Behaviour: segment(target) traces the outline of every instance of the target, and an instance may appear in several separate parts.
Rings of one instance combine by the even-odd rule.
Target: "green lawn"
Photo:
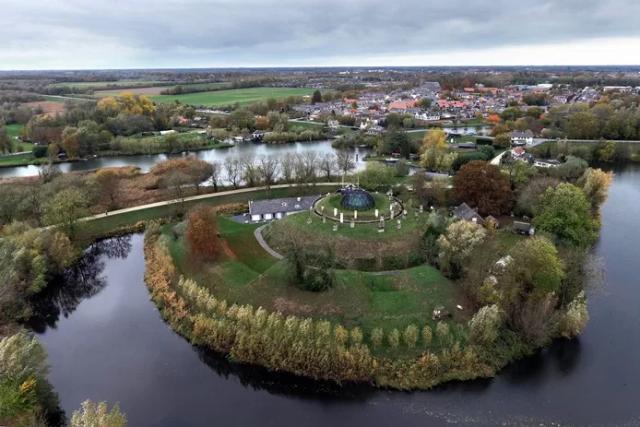
[[[289,122],[289,131],[300,130],[322,130],[325,126],[325,124],[321,122],[302,122],[291,120]]]
[[[320,200],[315,208],[319,211],[324,207],[324,214],[333,218],[334,207],[339,212],[343,212],[344,214],[345,221],[350,221],[354,214],[353,210],[347,210],[341,205],[342,195],[338,194],[334,194]],[[372,209],[358,211],[358,220],[375,220],[375,209],[377,208],[379,212],[385,215],[389,215],[390,203],[386,195],[378,193],[371,193],[375,201],[375,207]]]
[[[5,126],[5,128],[9,137],[14,138],[20,136],[21,133],[24,128],[24,125],[15,123],[16,124],[9,124]]]
[[[16,149],[15,151],[31,151],[33,148],[33,143],[23,142],[17,139],[21,134],[21,133],[24,128],[24,124],[10,124],[5,126],[8,135],[11,139],[15,145]]]
[[[21,166],[25,165],[47,163],[47,158],[40,159],[36,159],[32,153],[26,153],[17,155],[5,156],[0,157],[0,165],[5,167],[14,166]]]
[[[312,94],[312,89],[300,88],[282,88],[262,87],[258,88],[236,89],[194,93],[181,95],[159,95],[150,97],[156,102],[173,102],[178,101],[185,104],[200,106],[219,107],[233,105],[237,103],[241,105],[245,105],[266,100],[270,98],[281,99],[290,96],[303,96]]]
[[[417,232],[422,232],[427,213],[415,217],[413,213],[409,213],[406,219],[402,221],[401,229],[398,229],[396,220],[391,221],[387,220],[385,230],[383,233],[378,232],[378,223],[372,223],[356,224],[352,229],[349,222],[352,215],[345,215],[344,223],[338,225],[338,231],[333,231],[333,226],[337,223],[327,219],[325,224],[317,214],[311,214],[312,224],[307,223],[310,216],[308,213],[299,213],[301,214],[292,215],[278,222],[274,222],[272,226],[277,229],[280,224],[289,224],[301,228],[306,232],[312,232],[327,237],[331,237],[342,236],[348,238],[367,240],[385,240],[397,237],[414,235]]]
[[[396,328],[402,330],[411,323],[419,327],[426,325],[436,328],[431,316],[434,307],[442,305],[455,314],[457,304],[462,304],[462,300],[455,285],[430,266],[424,265],[399,271],[374,273],[351,270],[336,270],[336,283],[329,291],[319,293],[304,291],[291,284],[286,263],[272,258],[256,243],[253,233],[257,225],[241,224],[223,218],[219,220],[219,232],[235,256],[223,258],[211,263],[193,263],[184,248],[184,242],[181,236],[180,226],[168,225],[164,227],[164,234],[175,262],[181,272],[192,278],[219,298],[225,299],[231,303],[248,304],[266,309],[300,316],[327,319],[350,327],[361,326],[367,338],[373,328],[380,327],[387,331]],[[454,326],[465,318],[457,312],[455,318],[449,321],[454,333],[458,333]],[[385,345],[375,350],[380,354],[389,354],[393,351]],[[408,355],[407,350],[403,349],[401,354]]]

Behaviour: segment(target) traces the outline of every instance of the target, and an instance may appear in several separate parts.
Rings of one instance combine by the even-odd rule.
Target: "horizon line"
[[[587,67],[602,68],[613,67],[640,68],[640,63],[636,64],[543,64],[505,64],[483,65],[470,64],[464,65],[448,65],[444,64],[430,65],[296,65],[284,66],[262,65],[249,66],[245,65],[239,66],[206,66],[184,67],[135,67],[113,68],[8,68],[6,69],[0,68],[0,73],[11,72],[39,72],[70,71],[74,72],[83,71],[130,71],[153,70],[240,70],[263,69],[353,69],[379,68],[390,69],[415,68],[528,68],[544,68],[561,67],[574,68]]]

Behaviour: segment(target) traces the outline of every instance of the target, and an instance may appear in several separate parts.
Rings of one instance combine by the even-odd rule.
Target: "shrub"
[[[332,269],[327,269],[310,265],[305,267],[302,279],[298,286],[304,290],[318,292],[324,291],[329,289],[334,285],[335,276]]]
[[[35,158],[43,158],[47,156],[48,152],[48,147],[45,145],[35,145],[33,148],[32,153]]]
[[[449,344],[451,338],[449,325],[443,321],[439,321],[436,326],[436,336],[437,336],[439,341],[440,341],[441,346],[445,346]]]
[[[584,291],[581,291],[575,299],[569,303],[565,312],[561,315],[558,333],[565,338],[571,338],[580,334],[585,328],[589,318]]]
[[[395,349],[399,346],[400,340],[400,333],[397,329],[393,329],[388,335],[387,338],[389,346]]]
[[[405,343],[409,348],[413,348],[416,345],[418,337],[418,328],[414,325],[408,325],[404,331],[403,334],[403,339]]]
[[[422,342],[424,346],[428,346],[431,344],[433,335],[432,332],[431,328],[427,325],[425,325],[422,329]]]
[[[363,339],[363,335],[362,330],[358,327],[354,327],[350,332],[351,344],[353,345],[357,345],[361,344]]]
[[[371,342],[374,347],[379,347],[382,343],[384,337],[384,333],[382,329],[383,328],[375,328],[371,331],[371,334],[370,338]]]
[[[334,330],[334,334],[336,342],[341,345],[345,345],[347,342],[349,337],[349,333],[347,329],[340,325],[337,325]]]
[[[481,344],[491,344],[497,339],[499,330],[502,320],[502,314],[498,306],[494,304],[490,306],[484,306],[476,312],[469,322],[472,340]]]
[[[117,404],[110,409],[109,411],[106,402],[101,402],[97,404],[89,400],[85,400],[81,405],[81,409],[74,411],[71,420],[70,427],[124,427],[127,423],[125,415],[121,413],[118,405]]]

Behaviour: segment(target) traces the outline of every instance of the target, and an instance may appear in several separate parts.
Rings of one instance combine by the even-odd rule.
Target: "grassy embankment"
[[[292,96],[304,96],[311,95],[313,89],[301,88],[283,88],[262,87],[258,88],[236,89],[192,93],[180,95],[162,95],[152,96],[151,99],[156,102],[173,102],[178,101],[182,103],[197,106],[220,107],[238,104],[245,105],[251,104],[257,102],[265,101],[270,98],[280,99]]]
[[[410,324],[436,326],[431,317],[432,309],[441,304],[453,311],[461,299],[452,283],[433,267],[424,265],[400,271],[384,272],[367,272],[352,270],[336,270],[336,283],[329,291],[317,293],[300,290],[290,283],[286,262],[273,259],[257,243],[253,234],[258,225],[252,224],[240,224],[224,217],[218,220],[220,233],[228,250],[214,263],[195,263],[189,255],[182,235],[184,225],[166,225],[163,231],[173,259],[181,273],[195,280],[218,298],[226,300],[230,303],[247,304],[286,314],[330,320],[350,327],[360,326],[367,337],[374,328],[381,327],[386,330],[397,328],[401,330]],[[398,352],[385,344],[376,349],[378,356]],[[455,325],[464,318],[449,320],[452,331],[456,331]],[[414,351],[402,349],[403,356],[413,355]],[[417,355],[421,350],[415,349]]]

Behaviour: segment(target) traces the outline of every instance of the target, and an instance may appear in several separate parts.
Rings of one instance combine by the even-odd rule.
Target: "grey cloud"
[[[287,0],[279,1],[257,0],[188,0],[184,1],[118,0],[96,2],[81,0],[54,1],[23,0],[3,6],[5,22],[22,22],[19,26],[0,27],[0,60],[10,51],[25,51],[76,45],[90,49],[93,42],[98,50],[103,45],[114,46],[116,51],[104,52],[105,56],[116,56],[118,45],[126,51],[132,66],[142,66],[164,60],[170,66],[168,58],[203,64],[249,65],[263,63],[321,63],[324,59],[339,56],[365,57],[403,53],[426,54],[465,49],[481,49],[615,37],[640,37],[640,28],[637,24],[640,2],[633,0],[473,0],[426,1],[422,0],[387,1],[379,0]]]

